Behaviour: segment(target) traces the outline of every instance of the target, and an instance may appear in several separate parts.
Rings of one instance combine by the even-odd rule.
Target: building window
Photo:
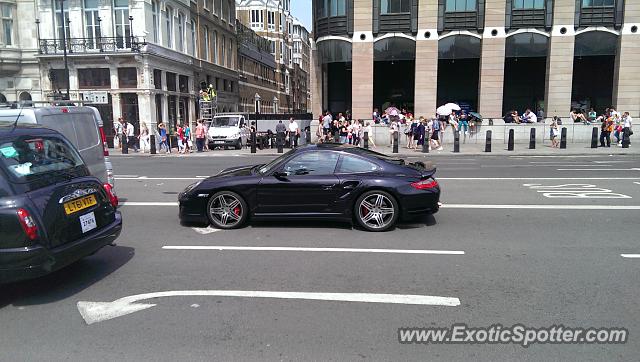
[[[166,7],[165,16],[166,37],[165,46],[171,48],[173,47],[173,9],[170,7]]]
[[[137,88],[137,69],[134,67],[128,67],[126,68],[118,68],[118,79],[120,88]]]
[[[229,11],[229,5],[227,1],[225,0],[223,0],[221,12],[221,19],[224,21],[228,20],[226,19]]]
[[[582,6],[583,8],[604,7],[612,7],[616,4],[614,0],[582,0]]]
[[[221,56],[220,58],[222,67],[223,66],[225,66],[225,59],[226,43],[226,39],[223,35],[222,37],[221,50]]]
[[[203,59],[207,61],[209,61],[209,51],[210,45],[209,34],[209,30],[208,26],[205,25],[203,29]]]
[[[188,93],[188,89],[189,77],[184,75],[179,75],[179,91],[182,93]]]
[[[545,7],[544,0],[514,0],[513,3],[514,9],[544,9]]]
[[[153,72],[153,77],[154,77],[153,81],[154,85],[154,89],[162,89],[162,71],[158,69],[154,69]]]
[[[267,25],[268,30],[273,31],[275,31],[275,12],[271,11],[268,11],[267,14],[268,15],[267,18],[268,18]]]
[[[55,25],[56,33],[58,40],[63,40],[63,34],[68,40],[70,37],[70,33],[69,24],[67,21],[69,18],[69,12],[67,7],[64,8],[64,15],[61,10],[60,3],[58,0],[52,0],[54,4],[55,12],[54,21]],[[64,33],[62,32],[64,28]]]
[[[215,15],[220,16],[220,14],[222,6],[221,0],[213,0],[214,4],[214,11]]]
[[[131,39],[129,15],[128,0],[114,0],[113,4],[114,18],[115,28],[116,44],[118,48],[129,48]]]
[[[263,14],[262,10],[251,10],[251,25],[250,23],[251,28],[258,29],[263,29]]]
[[[159,43],[160,41],[159,31],[160,11],[160,6],[158,2],[159,1],[152,1],[152,15],[153,39],[155,43]]]
[[[445,11],[448,12],[471,12],[476,11],[477,4],[475,0],[446,0]]]
[[[191,22],[191,55],[196,56],[196,23],[193,19]]]
[[[228,20],[230,25],[235,25],[235,15],[234,2],[230,2],[229,8],[228,11]]]
[[[88,48],[93,49],[97,49],[97,41],[101,35],[100,28],[100,24],[98,10],[98,0],[84,0],[84,15],[86,28],[85,31],[87,40],[87,44]]]
[[[279,31],[281,32],[283,31],[283,27],[285,22],[285,17],[284,13],[282,13],[280,14]]]
[[[176,38],[177,44],[177,50],[181,52],[185,51],[184,50],[184,38],[185,34],[184,30],[185,24],[185,18],[184,14],[180,13],[178,15],[178,27],[177,40]]]
[[[217,31],[214,30],[213,35],[212,42],[213,58],[213,62],[214,64],[218,64],[219,61],[218,56],[217,41],[218,35]]]
[[[209,4],[210,0],[203,0],[203,8],[206,10],[210,10],[210,8]]]
[[[13,17],[12,13],[13,9],[13,6],[9,4],[0,4],[0,14],[2,18],[2,37],[0,40],[0,42],[6,45],[13,45],[13,41],[12,37],[13,31]]]
[[[176,91],[176,73],[167,72],[166,75],[167,90],[170,91]]]
[[[229,47],[227,55],[227,65],[229,68],[233,68],[233,56],[232,58],[233,52],[233,43],[232,39],[229,39]]]
[[[105,88],[111,88],[110,79],[110,72],[108,68],[91,68],[89,69],[78,69],[78,84],[80,89]]]

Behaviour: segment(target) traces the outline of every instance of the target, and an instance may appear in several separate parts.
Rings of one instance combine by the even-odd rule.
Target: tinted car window
[[[379,167],[374,163],[369,161],[361,158],[348,155],[343,155],[342,158],[341,163],[338,169],[338,173],[360,173],[376,171]]]
[[[77,167],[85,165],[77,152],[70,144],[62,139],[51,137],[23,136],[15,139],[0,141],[0,166],[11,179],[16,182],[27,182],[54,174],[73,170]]]
[[[98,129],[97,124],[92,115],[84,114],[74,114],[73,117],[74,124],[78,141],[78,150],[84,150],[93,147],[97,146],[100,142]]]
[[[286,163],[283,170],[290,175],[330,175],[334,173],[339,156],[336,152],[306,152],[293,158]]]

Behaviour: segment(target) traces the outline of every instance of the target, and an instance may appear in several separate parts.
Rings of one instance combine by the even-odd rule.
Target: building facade
[[[37,32],[34,22],[36,11],[35,2],[30,1],[2,0],[0,6],[0,103],[19,101],[40,100],[42,96],[38,61],[35,56],[37,52]]]
[[[527,108],[549,115],[567,116],[572,108],[602,110],[611,106],[640,116],[640,74],[634,60],[640,55],[640,0],[313,0],[314,22],[313,78],[314,115],[326,110],[340,112],[351,109],[355,118],[370,118],[373,108],[383,109],[391,105],[412,110],[418,115],[432,116],[437,106],[449,102],[456,102],[470,109],[479,111],[485,118],[498,118],[510,110],[522,111]]]
[[[202,86],[210,84],[217,90],[217,111],[236,111],[239,98],[238,86],[235,5],[233,0],[85,0],[45,0],[37,3],[32,15],[17,21],[32,22],[22,26],[35,34],[32,40],[35,44],[23,44],[23,52],[31,50],[31,55],[22,60],[35,62],[38,71],[30,82],[42,90],[33,99],[52,100],[68,98],[72,100],[82,100],[98,108],[105,123],[105,131],[110,140],[113,134],[112,121],[122,117],[136,126],[136,131],[143,121],[153,133],[158,123],[163,122],[173,131],[179,123],[194,122],[198,116],[197,97]]]
[[[282,113],[296,113],[302,111],[306,113],[309,102],[309,87],[307,87],[309,72],[302,67],[296,68],[294,61],[294,40],[295,36],[294,24],[298,23],[298,26],[304,28],[291,14],[290,7],[291,0],[237,0],[237,17],[239,21],[252,30],[259,36],[269,40],[270,53],[274,56],[276,64],[275,76],[277,87],[277,94],[275,98],[268,100],[276,103],[275,107]],[[303,32],[298,28],[299,37],[302,41]],[[307,35],[306,44],[309,44],[308,33],[305,29]],[[300,84],[307,88],[302,89]]]

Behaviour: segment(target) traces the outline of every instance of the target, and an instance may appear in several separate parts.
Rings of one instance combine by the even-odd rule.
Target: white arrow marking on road
[[[310,300],[371,303],[418,305],[453,306],[460,306],[459,298],[422,295],[382,294],[364,293],[319,293],[297,292],[251,291],[204,290],[185,291],[170,291],[140,294],[124,297],[111,302],[94,302],[78,301],[77,307],[84,320],[88,325],[120,317],[156,306],[156,304],[143,304],[135,302],[164,297],[188,296],[248,297],[253,298],[264,298]]]
[[[296,247],[259,247],[237,246],[164,246],[161,248],[168,250],[217,250],[221,251],[225,250],[238,251],[289,251],[312,252],[340,252],[363,253],[385,253],[408,254],[424,254],[447,255],[464,255],[465,251],[449,250],[428,250],[406,249],[369,249],[347,248],[318,248]]]
[[[640,258],[640,254],[622,254],[620,255],[624,258]]]

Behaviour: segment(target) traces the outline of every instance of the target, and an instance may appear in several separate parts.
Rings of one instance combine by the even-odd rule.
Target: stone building
[[[640,52],[640,0],[344,0],[313,0],[314,22],[314,78],[313,83],[314,115],[326,109],[336,112],[352,109],[355,118],[369,118],[373,109],[394,105],[414,110],[417,115],[433,115],[438,104],[456,102],[480,113],[485,117],[500,117],[512,109],[522,111],[528,107],[547,116],[558,115],[566,117],[572,108],[603,110],[612,105],[635,116],[640,115],[640,72],[635,64]]]

